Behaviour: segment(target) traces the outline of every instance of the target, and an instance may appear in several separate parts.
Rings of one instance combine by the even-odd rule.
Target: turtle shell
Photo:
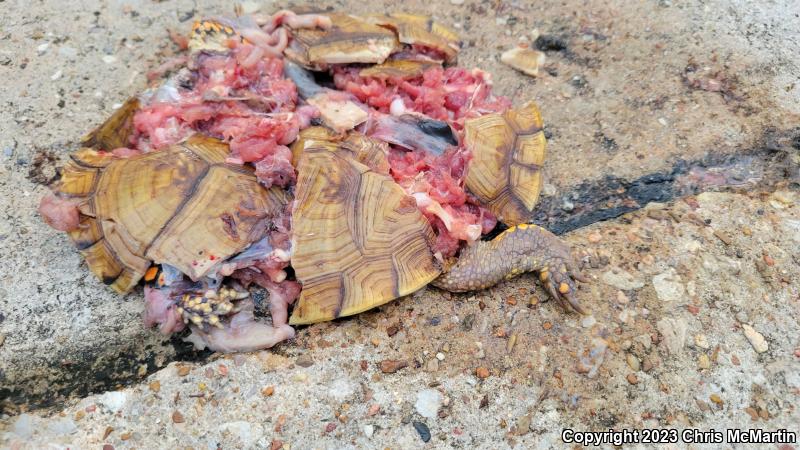
[[[368,137],[361,133],[354,132],[343,136],[326,127],[318,126],[312,126],[301,131],[291,148],[293,165],[297,166],[304,151],[308,148],[326,148],[330,150],[348,154],[348,156],[365,165],[376,172],[383,174],[389,174],[390,166],[387,158],[388,144]]]
[[[367,17],[368,22],[394,30],[401,44],[420,45],[434,49],[442,55],[446,63],[453,63],[457,59],[457,55],[460,49],[460,39],[457,33],[453,30],[427,16],[414,14],[400,13],[394,13],[385,15],[375,15]]]
[[[359,71],[359,76],[380,79],[389,79],[393,78],[402,79],[411,79],[422,75],[428,69],[434,67],[441,67],[440,63],[432,61],[423,61],[398,59],[398,60],[391,59],[381,64],[374,65],[364,68]]]
[[[371,24],[359,17],[336,13],[325,14],[331,19],[332,27],[326,30],[314,29],[302,29],[292,30],[293,39],[289,47],[285,51],[285,55],[302,66],[312,68],[319,68],[328,64],[347,63],[381,63],[400,46],[393,32],[385,28]]]
[[[374,171],[357,159],[360,154],[370,161],[379,160],[365,135],[334,144],[308,139],[300,156],[293,216],[293,247],[292,266],[303,288],[289,324],[308,324],[358,313],[411,293],[426,285],[440,274],[441,270],[430,249],[434,236],[431,226],[418,209],[416,204],[390,176]]]
[[[125,158],[117,158],[106,152],[86,147],[72,154],[56,189],[62,196],[80,200],[81,226],[68,234],[95,275],[118,292],[127,292],[139,282],[152,261],[170,264],[196,280],[204,276],[218,263],[241,251],[264,235],[267,221],[281,213],[288,201],[285,192],[279,188],[265,189],[259,185],[252,170],[246,167],[224,163],[229,151],[227,144],[212,138],[197,136],[161,151]],[[112,140],[124,142],[124,132],[114,133],[112,124],[125,124],[128,111],[116,115],[83,141],[101,148],[114,148]]]
[[[540,111],[534,103],[530,102],[522,107],[501,113],[488,114],[477,118],[466,120],[464,139],[466,148],[471,151],[473,159],[470,164],[465,180],[466,187],[497,216],[499,220],[509,225],[515,225],[528,222],[532,219],[533,209],[538,200],[542,184],[542,166],[544,161],[546,143]]]

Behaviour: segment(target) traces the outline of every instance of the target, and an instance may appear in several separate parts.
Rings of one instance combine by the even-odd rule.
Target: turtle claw
[[[573,272],[570,273],[573,279],[582,283],[588,283],[591,281],[590,278],[581,272],[577,271]]]
[[[580,272],[568,270],[566,264],[562,263],[557,265],[558,269],[551,272],[547,267],[539,272],[539,277],[547,292],[567,311],[574,311],[583,315],[588,315],[587,311],[582,307],[575,296],[576,288],[575,281],[586,282],[589,280]]]

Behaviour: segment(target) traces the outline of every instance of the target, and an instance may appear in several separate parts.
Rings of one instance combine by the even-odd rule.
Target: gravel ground
[[[566,238],[584,252],[591,281],[579,294],[594,313],[588,318],[564,315],[527,275],[476,295],[448,295],[432,288],[351,319],[301,329],[296,340],[268,352],[190,362],[199,356],[141,326],[141,290],[120,298],[91,276],[65,237],[42,224],[34,209],[61,162],[83,133],[106,117],[114,106],[146,85],[145,73],[174,52],[165,36],[167,27],[185,31],[201,15],[230,12],[230,5],[206,0],[75,2],[5,0],[0,7],[0,153],[0,335],[0,446],[94,448],[107,443],[117,448],[236,447],[367,448],[421,446],[425,428],[432,435],[427,447],[559,447],[562,427],[584,430],[613,427],[788,428],[799,432],[800,360],[799,294],[800,228],[797,187],[800,139],[800,9],[794,1],[711,0],[706,2],[618,0],[404,2],[402,10],[425,12],[460,30],[466,45],[459,62],[492,72],[498,93],[540,102],[550,136],[545,198],[569,204],[571,190],[582,182],[601,183],[608,175],[629,180],[670,171],[681,161],[692,163],[712,157],[741,158],[757,150],[785,156],[787,182],[680,199],[570,233]],[[544,72],[535,80],[499,64],[500,51],[539,34],[554,38]],[[320,4],[358,13],[397,9],[396,2],[325,1]],[[405,361],[409,366],[386,375],[378,368],[382,360]],[[263,3],[268,12],[289,3]]]

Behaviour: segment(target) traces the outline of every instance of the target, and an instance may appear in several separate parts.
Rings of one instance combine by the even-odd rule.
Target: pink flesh
[[[254,307],[252,299],[248,299],[238,302],[239,311],[230,316],[223,324],[223,328],[211,327],[205,330],[193,325],[189,326],[193,333],[186,339],[194,344],[196,348],[201,349],[207,347],[213,351],[226,352],[241,352],[252,351],[271,347],[280,342],[291,339],[295,336],[294,328],[286,324],[277,324],[273,314],[274,327],[256,320],[253,313]]]
[[[193,61],[197,76],[192,90],[177,88],[177,97],[166,101],[154,101],[142,107],[134,117],[136,148],[143,151],[157,150],[176,143],[193,133],[199,132],[226,140],[230,143],[232,161],[255,163],[256,167],[261,163],[262,170],[257,172],[260,181],[267,187],[274,185],[285,187],[291,186],[295,178],[291,164],[291,154],[285,146],[295,140],[301,126],[309,123],[315,112],[306,107],[300,115],[295,113],[297,94],[293,83],[283,77],[283,60],[269,56],[261,47],[239,43],[230,53],[222,55],[199,54]]]
[[[180,331],[184,329],[185,325],[176,310],[175,303],[170,297],[173,289],[156,289],[149,286],[145,286],[144,291],[145,302],[144,323],[146,327],[159,326],[159,330],[164,334],[168,334]]]
[[[359,77],[359,68],[334,68],[334,81],[337,87],[351,94],[377,111],[384,114],[414,112],[447,122],[459,135],[459,142],[463,141],[462,131],[465,119],[507,109],[512,104],[506,97],[496,97],[491,94],[491,82],[487,74],[477,69],[472,71],[457,67],[428,69],[421,76],[408,80],[396,78],[383,79]],[[471,156],[462,144],[439,155],[423,151],[410,151],[394,144],[389,155],[392,176],[404,189],[418,201],[418,206],[431,223],[437,235],[433,251],[443,258],[454,256],[465,243],[473,243],[479,236],[478,232],[487,233],[496,225],[496,217],[467,194],[464,187],[464,178]],[[391,142],[392,130],[383,129],[379,115],[368,129],[372,137]]]
[[[75,230],[79,227],[79,212],[77,204],[75,200],[61,198],[52,193],[49,193],[41,199],[38,211],[48,225],[57,230],[67,232]]]

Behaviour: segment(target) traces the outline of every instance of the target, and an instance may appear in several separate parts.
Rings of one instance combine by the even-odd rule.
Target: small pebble
[[[299,372],[301,373],[296,373],[292,376],[292,380],[298,382],[306,382],[308,379],[308,374],[304,372]]]
[[[732,242],[732,238],[731,240],[730,236],[723,232],[718,230],[714,231],[715,236],[726,245],[730,245]]]
[[[312,366],[314,363],[310,355],[305,355],[305,354],[298,357],[295,362],[298,366],[305,368]]]
[[[638,382],[639,381],[637,376],[633,373],[629,373],[626,377],[627,381],[632,385],[636,385]]]
[[[51,76],[51,80],[54,81],[58,80],[62,76],[63,72],[62,70],[58,70],[52,75]]]
[[[440,360],[438,361],[442,361],[445,359],[445,355],[442,352],[438,352],[436,355],[436,359]]]
[[[583,318],[581,322],[582,327],[586,328],[590,328],[592,326],[596,323],[596,318],[595,320],[594,316],[590,315]]]
[[[587,238],[590,243],[597,243],[601,241],[602,240],[602,236],[601,234],[597,232],[592,232],[594,233],[589,234]]]
[[[485,379],[489,377],[490,375],[488,368],[481,366],[476,369],[476,376],[481,379]]]
[[[156,393],[160,391],[160,381],[156,380],[149,383],[149,388],[152,392],[156,392]]]
[[[761,334],[749,325],[745,324],[741,324],[745,335],[757,353],[765,353],[768,349],[768,344],[762,334]]]
[[[704,353],[699,356],[698,361],[698,365],[700,369],[708,369],[711,367],[711,363],[709,357]]]
[[[264,397],[269,397],[273,395],[274,393],[274,386],[268,386],[264,388],[263,388],[261,392]]]
[[[412,423],[415,429],[419,435],[423,442],[429,442],[431,438],[430,430],[426,424],[422,422],[417,421],[413,421]]]
[[[177,424],[180,423],[184,423],[185,421],[184,416],[178,411],[174,411],[172,415],[172,421]]]
[[[754,421],[757,421],[759,418],[758,412],[753,408],[752,407],[748,407],[744,409],[746,413],[752,417],[750,418]]]
[[[640,369],[640,363],[639,359],[635,356],[629,353],[626,357],[626,361],[629,367],[633,370],[638,372]]]
[[[379,367],[382,373],[394,373],[403,368],[407,367],[408,363],[403,360],[384,360],[379,363]]]
[[[657,220],[662,220],[667,218],[667,214],[664,210],[658,209],[648,209],[647,214],[648,217]]]
[[[416,410],[420,415],[429,419],[435,419],[444,399],[443,395],[437,390],[432,388],[428,388],[418,392],[414,406]]]
[[[367,438],[371,438],[373,436],[374,432],[374,426],[372,425],[366,425],[363,427],[363,431],[365,435]]]
[[[510,337],[507,343],[506,350],[509,354],[510,353],[512,352],[516,344],[518,338],[518,334],[517,333],[513,333]]]
[[[368,418],[376,415],[380,412],[381,407],[377,404],[372,404],[369,408],[367,414]]]
[[[191,369],[190,368],[189,366],[180,366],[178,369],[178,375],[182,377],[187,375],[189,374]]]
[[[694,338],[695,344],[699,347],[703,349],[709,349],[710,345],[708,341],[706,336],[703,334],[697,334]]]
[[[711,394],[709,398],[712,402],[718,405],[722,405],[724,403],[720,396],[717,394]]]
[[[117,58],[115,56],[111,55],[104,55],[102,58],[103,61],[107,64],[114,64],[117,60]]]

